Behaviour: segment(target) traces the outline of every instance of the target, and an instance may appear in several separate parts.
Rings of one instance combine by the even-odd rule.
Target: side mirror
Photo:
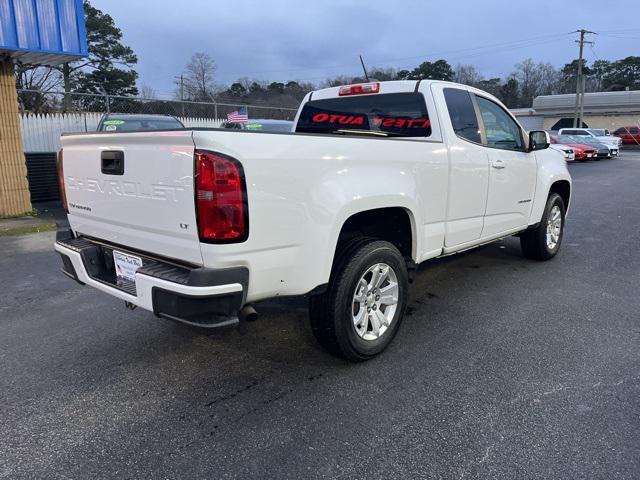
[[[548,132],[544,131],[531,131],[529,134],[529,151],[547,149],[551,142]]]

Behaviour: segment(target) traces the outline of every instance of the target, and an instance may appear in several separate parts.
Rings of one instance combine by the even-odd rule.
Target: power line
[[[479,51],[468,55],[493,53],[500,50],[499,46],[509,49],[549,42],[568,35],[567,33],[557,33],[553,34],[545,35],[489,44],[475,47],[469,47],[461,49],[435,51],[419,55],[374,60],[367,63],[374,64],[392,63],[407,60],[452,54],[464,52],[470,52]],[[272,70],[252,71],[238,73],[219,71],[218,74],[227,76],[272,73],[288,73],[298,71],[313,71],[354,67],[353,63],[348,64],[313,67],[292,68]],[[487,52],[479,52],[488,48]]]
[[[513,41],[501,47],[493,48],[489,50],[466,54],[451,57],[447,57],[448,62],[463,59],[476,58],[501,52],[520,49],[526,47],[543,45],[556,42],[558,37],[554,38],[550,38],[542,41],[528,39],[526,40],[521,40],[515,45]],[[293,75],[288,75],[288,78],[293,78],[299,81],[309,81],[324,80],[331,76],[330,71],[340,70],[337,74],[342,74],[346,76],[359,76],[355,71],[355,65],[353,63],[345,66],[351,68],[350,73],[344,72],[343,67],[339,66],[330,66],[314,68],[308,70],[316,70],[325,72],[323,76],[305,77],[297,77]],[[401,69],[414,68],[415,64],[394,65],[395,69]],[[305,69],[283,69],[278,72],[290,72],[302,70],[309,71]],[[224,76],[231,76],[227,72]],[[568,34],[564,33],[560,36],[565,36]],[[456,50],[460,52],[468,50]],[[417,58],[415,57],[404,57],[407,58]],[[378,64],[383,62],[374,62]]]

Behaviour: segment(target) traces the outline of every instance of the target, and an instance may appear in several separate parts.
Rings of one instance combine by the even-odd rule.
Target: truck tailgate
[[[191,131],[175,131],[63,136],[62,140],[63,152],[63,167],[70,223],[75,232],[135,249],[195,264],[202,264],[196,219],[193,179],[194,171],[194,145]]]

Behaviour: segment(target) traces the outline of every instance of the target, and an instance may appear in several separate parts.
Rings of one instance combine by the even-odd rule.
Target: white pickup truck
[[[70,230],[59,232],[54,249],[62,255],[64,274],[125,301],[129,308],[142,307],[162,317],[208,327],[233,324],[256,315],[252,303],[279,296],[308,295],[310,299],[310,318],[314,334],[325,348],[352,361],[365,360],[381,352],[395,336],[407,305],[408,286],[416,264],[517,234],[525,256],[544,261],[555,256],[560,248],[572,184],[564,159],[550,148],[546,132],[527,132],[497,99],[482,91],[458,84],[423,80],[357,84],[314,91],[306,95],[296,116],[294,134],[215,129],[183,129],[148,132],[74,134],[63,136],[59,164],[61,188],[67,205]]]

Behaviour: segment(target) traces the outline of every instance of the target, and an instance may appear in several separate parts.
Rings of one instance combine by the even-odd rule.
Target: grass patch
[[[44,224],[34,225],[20,226],[4,229],[0,228],[0,237],[7,236],[15,236],[36,233],[51,231],[55,231],[57,228],[56,224],[48,224]]]

